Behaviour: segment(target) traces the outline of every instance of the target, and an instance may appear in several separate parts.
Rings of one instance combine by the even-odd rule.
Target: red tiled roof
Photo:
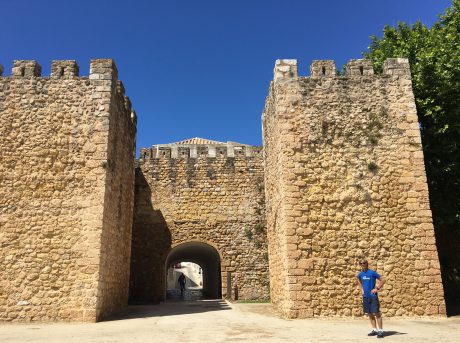
[[[197,137],[193,138],[192,138],[177,142],[172,143],[170,144],[185,145],[190,145],[194,144],[199,145],[218,145],[227,144],[224,142],[222,142],[205,139]]]

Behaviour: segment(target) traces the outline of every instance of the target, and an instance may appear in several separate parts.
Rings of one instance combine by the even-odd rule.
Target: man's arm
[[[364,291],[363,288],[362,283],[359,277],[357,277],[357,282],[359,287],[361,291],[361,294],[364,295]]]
[[[385,279],[384,281],[383,277],[379,277],[381,278],[377,279],[378,283],[377,288],[377,290],[380,290],[384,284],[385,283]]]
[[[376,287],[372,290],[371,291],[372,294],[376,294],[382,287],[385,282],[385,280],[381,277],[377,279],[376,280]]]

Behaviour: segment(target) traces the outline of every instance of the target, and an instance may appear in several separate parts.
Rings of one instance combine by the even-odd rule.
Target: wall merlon
[[[188,147],[178,147],[178,158],[189,158],[190,156],[190,148]]]
[[[117,80],[116,82],[116,86],[117,92],[121,94],[121,95],[125,95],[125,88],[121,80]]]
[[[79,67],[76,62],[75,60],[53,60],[51,66],[51,72],[50,76],[51,78],[60,79],[70,79],[75,78],[79,76]]]
[[[374,75],[374,71],[373,66],[371,61],[367,59],[352,59],[347,63],[346,68],[346,76],[361,76]]]
[[[336,66],[334,61],[332,60],[314,60],[311,65],[310,68],[310,73],[311,77],[335,77],[336,75]]]
[[[228,149],[225,147],[216,147],[215,150],[215,157],[227,157],[228,155],[227,156],[228,152]]]
[[[411,76],[409,62],[407,58],[389,58],[387,59],[386,59],[383,65],[383,74],[386,75],[392,75]]]
[[[93,80],[116,80],[118,77],[118,72],[114,60],[110,59],[92,59],[90,65],[90,73],[89,78]]]
[[[140,160],[148,160],[153,158],[153,150],[150,148],[141,148],[140,151]]]
[[[12,72],[12,76],[15,77],[40,77],[41,75],[41,66],[34,60],[14,60],[13,65]]]
[[[124,103],[125,109],[129,112],[131,112],[132,106],[131,100],[130,100],[128,96],[124,95]]]
[[[157,156],[154,157],[161,158],[171,158],[171,148],[169,147],[159,147],[157,151]]]
[[[134,126],[137,126],[137,115],[135,111],[131,111],[131,121]]]
[[[293,59],[278,59],[275,64],[274,73],[274,80],[288,78],[296,78],[298,77],[298,73],[297,60]]]
[[[207,157],[209,154],[209,150],[207,146],[197,146],[197,157]]]

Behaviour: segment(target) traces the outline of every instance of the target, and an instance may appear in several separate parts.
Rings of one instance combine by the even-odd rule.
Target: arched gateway
[[[203,282],[203,293],[204,297],[213,298],[220,298],[222,293],[221,290],[221,260],[219,252],[212,246],[205,243],[193,241],[180,244],[174,247],[168,255],[165,267],[166,271],[173,264],[183,261],[189,261],[197,264],[202,268]]]
[[[194,262],[202,266],[204,274],[203,287],[210,297],[229,297],[228,289],[238,289],[239,299],[267,299],[269,295],[268,264],[265,224],[265,205],[261,148],[232,142],[225,143],[196,138],[185,141],[142,149],[136,172],[136,179],[130,288],[130,302],[162,301],[166,297],[166,272],[171,263],[182,261]]]

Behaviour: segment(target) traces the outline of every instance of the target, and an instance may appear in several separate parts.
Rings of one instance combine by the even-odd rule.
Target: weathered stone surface
[[[134,301],[156,301],[164,299],[165,289],[165,262],[171,248],[181,243],[192,242],[201,242],[211,245],[220,253],[221,263],[222,296],[226,298],[227,288],[226,272],[232,272],[232,289],[237,285],[239,299],[269,299],[268,274],[268,264],[265,227],[265,211],[262,156],[260,147],[242,146],[226,144],[191,144],[187,141],[183,144],[172,144],[168,146],[155,146],[151,149],[141,149],[141,155],[136,172],[135,207],[133,234],[132,265],[130,297]]]
[[[384,65],[384,75],[375,75],[368,61],[351,60],[345,77],[337,77],[334,61],[313,61],[310,78],[298,77],[296,60],[277,60],[263,116],[264,149],[229,142],[223,143],[194,139],[175,144],[143,149],[134,175],[134,155],[136,118],[112,60],[93,60],[89,77],[80,77],[76,61],[53,61],[50,78],[40,78],[41,68],[36,61],[14,61],[12,76],[0,78],[0,321],[51,321],[60,320],[95,321],[127,305],[128,291],[132,300],[151,301],[163,300],[165,293],[166,262],[171,249],[186,242],[201,242],[214,248],[220,257],[221,295],[226,296],[226,274],[230,273],[233,287],[238,286],[239,299],[261,299],[269,296],[287,317],[352,316],[361,314],[360,296],[356,285],[357,261],[365,255],[387,281],[381,293],[383,312],[390,316],[446,315],[440,269],[429,204],[420,135],[407,59],[388,59]],[[270,287],[268,283],[268,263],[270,267]]]
[[[387,315],[445,315],[442,286],[429,205],[422,150],[408,63],[403,59],[391,59],[386,62],[384,75],[374,75],[366,61],[353,60],[348,67],[346,77],[336,77],[334,61],[314,61],[311,68],[311,77],[281,77],[276,71],[267,99],[263,116],[265,160],[265,183],[269,258],[272,301],[289,317],[336,316],[356,315],[360,313],[360,297],[356,284],[359,258],[366,256],[387,281],[381,293],[382,310]]]
[[[131,108],[125,105],[125,95],[117,90],[115,79],[110,78],[103,81],[91,81],[86,77],[78,77],[78,67],[74,61],[54,61],[51,78],[39,78],[41,67],[34,61],[15,61],[12,77],[0,77],[0,173],[1,177],[0,198],[0,320],[13,321],[54,321],[59,320],[94,321],[127,304],[128,291],[134,172],[135,122],[131,118]],[[92,60],[91,67],[100,66],[101,60]],[[101,85],[108,88],[106,92],[96,90]],[[105,75],[93,73],[96,78]]]

